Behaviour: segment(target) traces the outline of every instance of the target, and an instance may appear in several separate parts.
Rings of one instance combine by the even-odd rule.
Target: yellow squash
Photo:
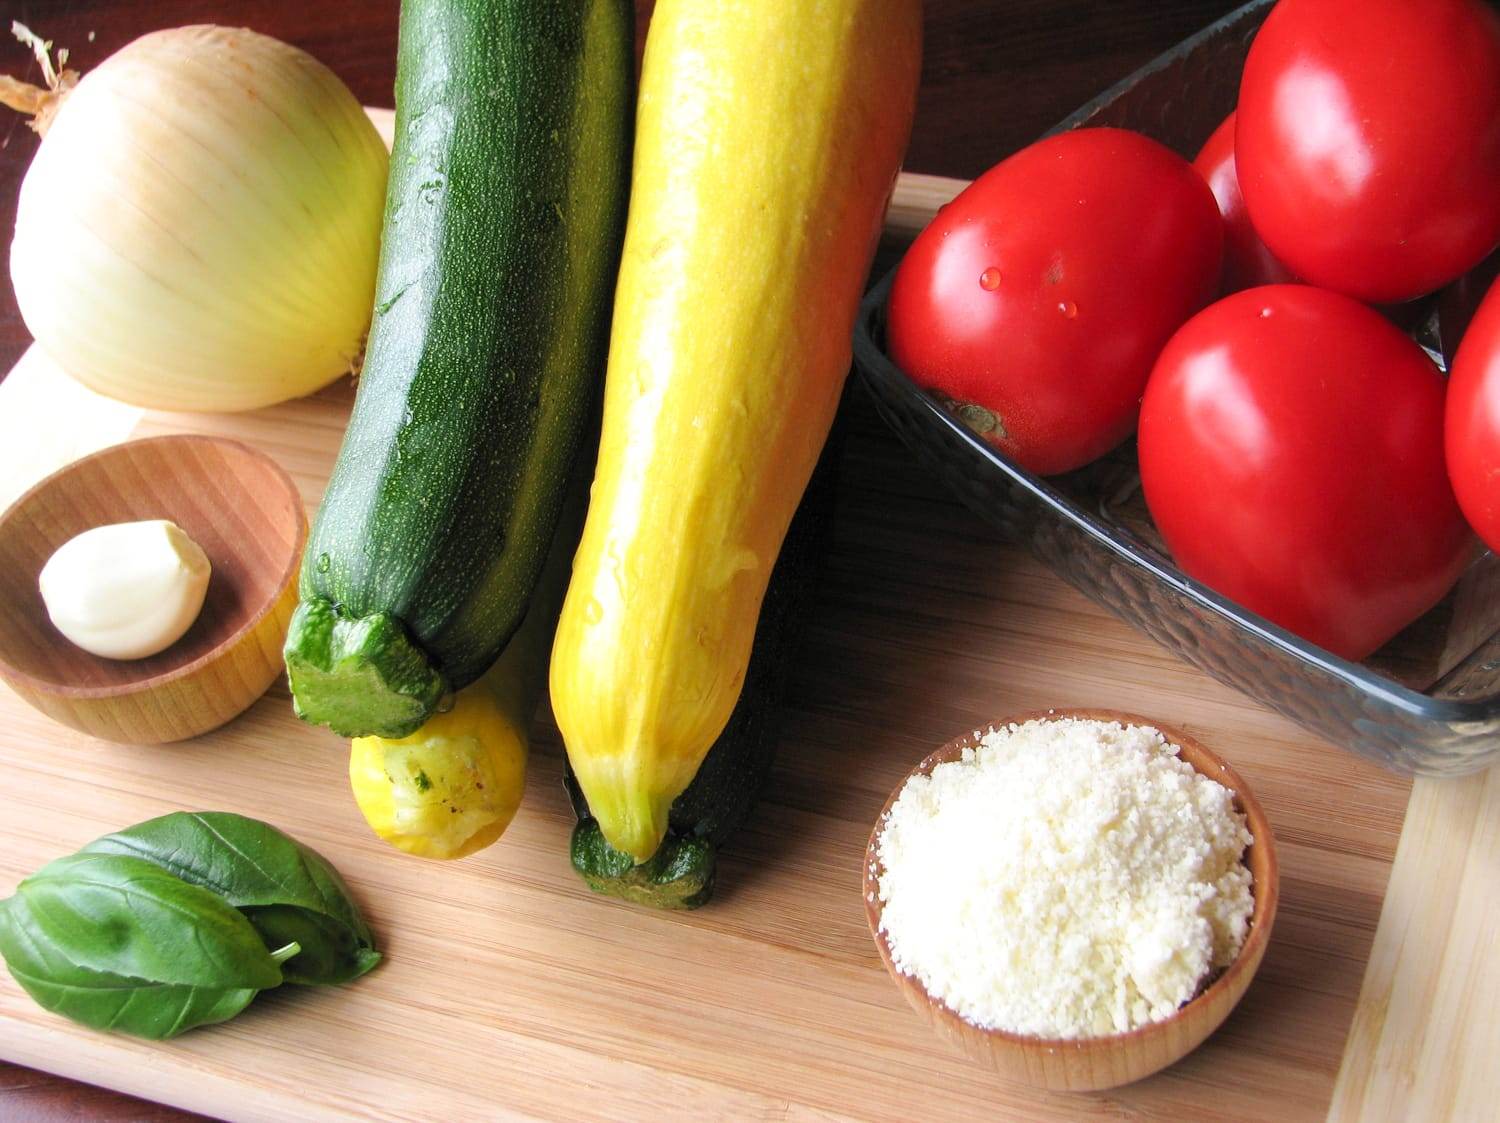
[[[672,800],[689,784],[740,694],[762,598],[782,540],[827,436],[848,370],[852,321],[908,136],[920,68],[920,0],[659,0],[651,24],[642,72],[631,202],[613,320],[602,443],[589,513],[555,644],[550,679],[553,705],[573,769],[609,844],[643,862],[662,842]]]
[[[498,840],[513,818],[523,795],[531,724],[538,694],[527,687],[524,670],[507,659],[516,645],[515,638],[488,674],[458,693],[451,711],[436,713],[414,733],[398,740],[369,736],[352,740],[349,770],[352,791],[366,821],[378,836],[401,850],[424,858],[460,859]]]

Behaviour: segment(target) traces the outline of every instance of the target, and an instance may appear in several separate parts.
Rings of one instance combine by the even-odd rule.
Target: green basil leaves
[[[319,855],[269,825],[229,813],[173,813],[97,840],[76,854],[56,860],[23,881],[14,896],[0,901],[0,953],[18,983],[43,1007],[89,1026],[160,1039],[235,1016],[260,991],[288,982],[308,984],[342,983],[359,977],[380,961],[370,932],[337,872]]]
[[[80,853],[131,855],[150,861],[185,881],[213,891],[246,916],[270,948],[296,941],[302,949],[282,966],[285,982],[308,984],[345,983],[365,973],[379,961],[370,930],[353,903],[344,880],[323,857],[268,824],[229,813],[217,812],[191,813],[179,812],[154,819],[89,843]]]

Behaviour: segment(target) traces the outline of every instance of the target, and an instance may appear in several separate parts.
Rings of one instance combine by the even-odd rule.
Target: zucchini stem
[[[290,623],[284,653],[296,714],[310,723],[326,725],[340,735],[352,737],[374,735],[396,740],[416,732],[451,693],[448,682],[398,620],[384,612],[349,619],[328,600],[315,596],[300,603]]]

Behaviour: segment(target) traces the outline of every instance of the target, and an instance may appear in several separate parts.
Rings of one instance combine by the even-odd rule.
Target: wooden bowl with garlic
[[[863,884],[868,923],[883,962],[909,1004],[944,1037],[975,1060],[1014,1080],[1049,1090],[1095,1091],[1131,1083],[1171,1065],[1200,1045],[1226,1018],[1247,990],[1268,945],[1278,902],[1278,867],[1273,833],[1262,809],[1238,773],[1194,737],[1153,720],[1109,710],[1051,710],[1012,717],[954,740],[924,759],[896,788],[877,819],[866,851]]]
[[[270,458],[237,441],[203,436],[173,435],[128,442],[85,457],[38,483],[0,516],[0,676],[21,698],[57,721],[104,740],[145,744],[182,740],[218,727],[244,711],[282,674],[281,647],[296,599],[296,578],[308,530],[301,498],[291,478]],[[205,590],[179,589],[162,551],[178,551],[187,579],[201,579],[199,547],[210,569]],[[145,572],[152,582],[139,598],[139,619],[124,618],[132,592],[121,573],[133,569]],[[92,545],[59,552],[80,536],[105,526],[117,532]],[[183,533],[164,541],[159,527],[132,529],[118,525],[166,519]],[[46,566],[51,586],[45,603],[39,581]],[[135,549],[157,551],[153,557],[130,558]],[[119,553],[119,565],[111,568],[109,550]]]

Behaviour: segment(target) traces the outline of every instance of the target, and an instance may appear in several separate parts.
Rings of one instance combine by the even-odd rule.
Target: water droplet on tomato
[[[1260,317],[1263,319],[1268,319],[1272,317],[1274,311],[1269,307],[1263,307],[1260,313]]]
[[[316,563],[316,571],[321,574],[329,572],[331,565],[331,559],[329,554],[325,552],[320,554],[317,558]]]
[[[1076,318],[1078,311],[1077,305],[1071,301],[1063,301],[1058,304],[1058,311],[1066,318],[1070,320]]]
[[[590,597],[585,603],[583,613],[586,624],[596,625],[603,620],[603,608],[601,604],[596,598]]]
[[[996,266],[984,269],[980,277],[979,282],[982,289],[993,292],[999,288],[1002,277],[1001,272]]]

